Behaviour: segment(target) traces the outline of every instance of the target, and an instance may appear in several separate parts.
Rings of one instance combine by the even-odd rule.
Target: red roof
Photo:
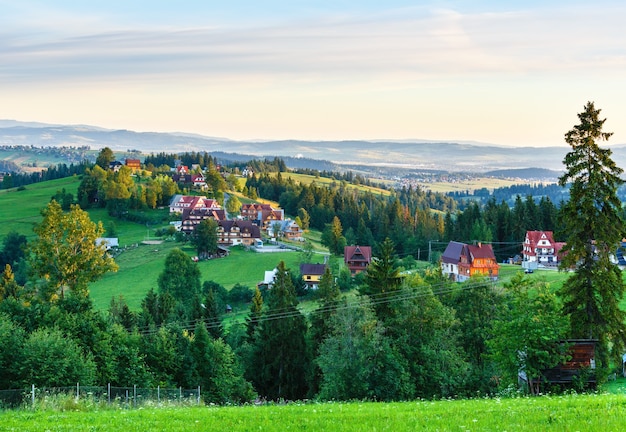
[[[495,256],[491,244],[479,244],[477,245],[466,245],[469,254],[471,255],[472,259],[491,259],[495,260]]]
[[[371,261],[372,254],[370,246],[356,246],[345,246],[344,251],[344,258],[345,262],[353,262],[358,261],[370,263]]]

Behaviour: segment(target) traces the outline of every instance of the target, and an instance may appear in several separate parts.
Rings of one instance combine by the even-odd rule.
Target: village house
[[[115,172],[118,172],[123,165],[120,161],[113,161],[109,163],[109,169]]]
[[[522,268],[536,270],[539,266],[544,267],[557,267],[559,263],[559,254],[565,243],[559,242],[555,242],[552,231],[527,231],[523,245],[522,258]]]
[[[191,196],[178,194],[173,196],[170,202],[169,209],[170,207],[170,213],[181,213],[185,210],[194,210],[203,209],[214,210],[221,209],[221,207],[215,199],[211,199],[204,196]]]
[[[257,240],[261,238],[260,228],[250,221],[238,220],[220,220],[218,223],[218,228],[217,232],[218,236],[218,244],[224,246],[233,246],[240,245],[251,246],[255,245]]]
[[[324,273],[326,269],[326,264],[312,264],[304,263],[300,265],[300,273],[305,284],[307,289],[317,289],[321,278]]]
[[[480,276],[487,277],[493,280],[497,280],[498,276],[499,267],[492,249],[491,245],[479,243],[476,245],[468,245],[463,243],[451,241],[444,252],[441,259],[441,264],[442,274],[455,281],[462,282],[474,276]]]
[[[461,257],[462,250],[465,245],[466,244],[454,241],[450,241],[444,252],[441,257],[441,262],[440,262],[442,274],[452,280],[456,281],[459,273],[458,267]]]
[[[276,238],[277,236],[287,240],[298,241],[304,241],[304,232],[296,222],[290,219],[285,220],[276,222],[270,225],[267,232],[268,236]],[[275,228],[278,228],[278,233],[274,233]]]
[[[241,219],[251,221],[261,228],[262,231],[267,233],[271,226],[276,222],[284,220],[284,210],[280,209],[274,209],[268,204],[251,203],[249,204],[243,204],[241,208]]]
[[[218,208],[199,208],[195,209],[187,209],[183,210],[181,218],[181,225],[180,230],[188,234],[192,233],[197,225],[201,223],[203,220],[210,219],[217,221],[222,221],[226,220],[226,213],[224,209]]]
[[[372,251],[370,246],[360,246],[345,246],[344,251],[344,261],[350,272],[353,276],[366,270],[372,259]]]
[[[127,159],[129,158],[125,159],[125,165],[129,168],[134,171],[141,170],[141,161],[138,159]]]

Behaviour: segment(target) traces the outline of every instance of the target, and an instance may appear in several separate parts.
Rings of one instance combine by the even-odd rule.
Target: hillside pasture
[[[452,182],[436,181],[438,182],[418,182],[417,184],[423,189],[441,193],[473,191],[485,188],[491,191],[498,188],[507,187],[518,185],[523,182],[519,180],[504,179],[487,177],[474,177],[469,179]]]
[[[158,290],[158,276],[163,271],[167,254],[174,248],[180,248],[191,256],[195,255],[195,251],[191,246],[169,241],[156,245],[145,245],[140,243],[130,246],[115,258],[120,270],[116,273],[108,273],[101,279],[90,285],[90,295],[96,308],[105,311],[109,306],[112,297],[123,296],[132,310],[140,310],[141,301],[151,288]],[[274,269],[281,260],[285,262],[286,266],[294,272],[299,272],[299,265],[300,253],[294,252],[260,253],[245,250],[240,247],[233,247],[228,257],[203,261],[197,263],[201,273],[201,281],[215,281],[230,290],[236,283],[253,288],[264,279],[264,271]]]
[[[14,231],[24,235],[29,239],[34,237],[33,228],[35,224],[41,221],[41,210],[57,192],[63,189],[72,194],[76,197],[80,179],[77,175],[65,178],[27,185],[22,191],[16,188],[0,190],[0,230],[0,237],[5,236],[8,232]]]
[[[338,187],[342,181],[330,178],[301,174],[286,172],[288,173],[280,173],[283,179],[291,178],[296,182],[307,186],[313,183],[322,186],[330,187],[334,184]],[[392,195],[390,191],[376,187],[363,185],[355,185],[346,183],[346,187],[350,189],[355,189],[362,192],[370,192],[377,195],[386,196]]]

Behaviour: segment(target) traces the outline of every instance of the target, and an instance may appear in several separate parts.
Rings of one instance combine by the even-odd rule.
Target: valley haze
[[[117,152],[133,149],[146,154],[159,152],[176,153],[193,151],[245,155],[251,158],[279,157],[300,158],[329,161],[343,166],[354,165],[396,167],[405,169],[458,171],[479,173],[502,169],[541,168],[557,171],[563,171],[562,160],[570,148],[566,146],[536,147],[510,147],[466,141],[452,142],[418,140],[380,140],[370,141],[360,140],[326,141],[285,140],[273,141],[240,141],[185,133],[139,132],[128,130],[114,130],[88,125],[60,125],[9,120],[0,120],[0,146],[33,146],[38,147],[87,146],[93,149],[100,149],[106,146]],[[626,166],[626,145],[609,145],[618,166]]]

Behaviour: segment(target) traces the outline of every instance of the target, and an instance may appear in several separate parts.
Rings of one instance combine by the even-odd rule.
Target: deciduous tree
[[[68,213],[64,213],[57,201],[52,201],[42,211],[43,220],[35,226],[34,230],[38,238],[29,246],[31,267],[35,275],[46,280],[49,288],[50,295],[48,300],[64,295],[65,291],[69,291],[78,296],[88,296],[88,283],[98,279],[108,271],[116,271],[118,267],[112,257],[107,254],[105,244],[95,242],[97,238],[102,237],[104,230],[101,223],[96,224],[90,220],[89,215],[78,206],[73,205]]]

